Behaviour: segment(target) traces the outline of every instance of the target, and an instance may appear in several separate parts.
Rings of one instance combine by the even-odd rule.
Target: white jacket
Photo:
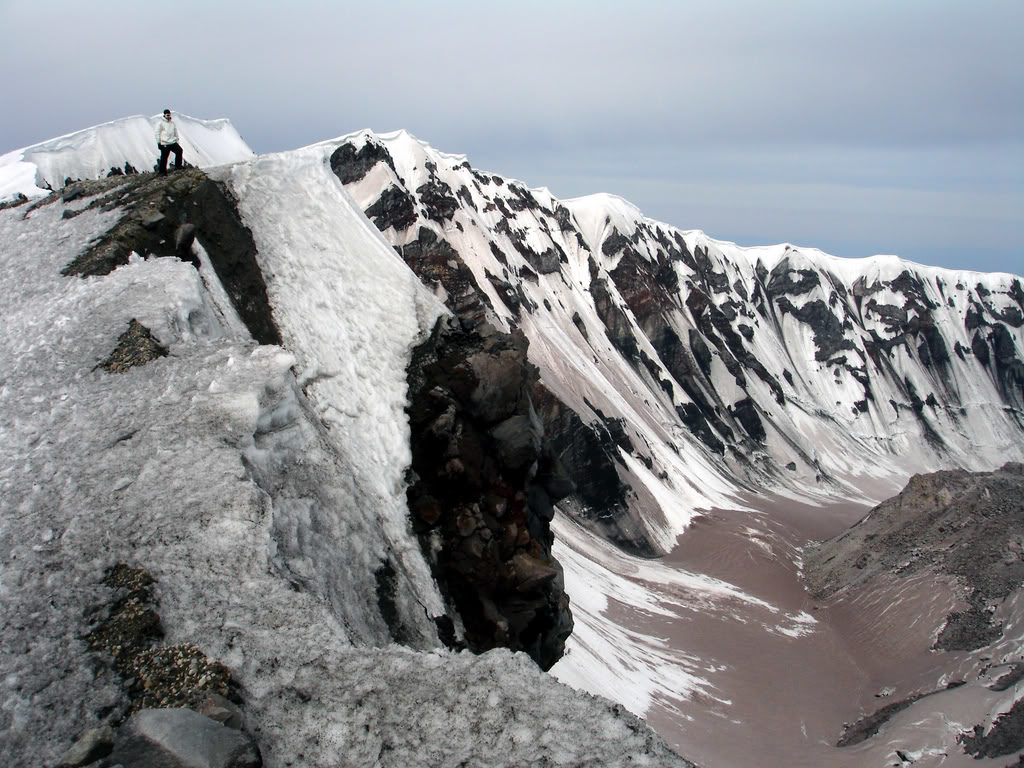
[[[178,142],[178,135],[176,126],[173,120],[166,120],[161,115],[156,131],[156,136],[158,144],[162,146],[170,145]]]

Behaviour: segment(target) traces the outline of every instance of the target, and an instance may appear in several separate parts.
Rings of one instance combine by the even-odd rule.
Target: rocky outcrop
[[[844,334],[845,326],[823,300],[814,300],[797,308],[787,297],[783,296],[776,301],[782,314],[791,314],[799,321],[811,327],[816,348],[815,361],[826,361],[834,359],[841,350],[854,350],[856,345]]]
[[[501,334],[487,324],[476,328],[451,318],[439,321],[429,339],[416,349],[409,371],[412,460],[408,493],[409,507],[424,550],[461,626],[465,644],[478,653],[499,646],[525,651],[545,670],[561,657],[572,623],[561,568],[551,553],[553,505],[572,488],[543,433],[543,427],[529,395],[537,372],[527,361],[525,336]]]
[[[432,288],[442,287],[448,308],[473,325],[482,322],[491,301],[480,289],[471,270],[463,264],[452,246],[428,227],[420,226],[417,239],[402,246],[396,246],[396,250],[421,281]]]
[[[654,222],[619,199],[598,197],[560,202],[543,190],[475,171],[466,161],[436,152],[407,136],[379,137],[367,133],[334,154],[408,169],[401,188],[411,201],[418,221],[402,232],[389,225],[384,231],[409,265],[461,319],[528,328],[551,392],[565,393],[572,402],[537,409],[578,489],[563,509],[632,552],[644,551],[640,526],[627,511],[635,499],[650,507],[685,481],[672,457],[655,449],[642,458],[652,475],[622,471],[613,439],[582,403],[570,370],[617,387],[608,417],[634,419],[630,432],[682,456],[694,451],[738,483],[799,485],[807,480],[852,492],[848,467],[874,463],[883,455],[914,453],[913,466],[940,466],[944,460],[990,467],[976,455],[974,425],[992,422],[991,434],[1024,434],[1024,356],[1018,327],[1024,326],[1024,286],[1000,276],[970,285],[889,257],[868,260],[864,276],[834,266],[820,253],[778,245],[753,252]],[[380,200],[396,176],[379,166],[371,179],[349,182],[358,199]],[[599,501],[587,491],[604,487],[594,468],[603,473],[610,487]],[[858,435],[851,458],[845,448],[851,434]],[[670,546],[666,538],[651,551]]]
[[[806,559],[805,576],[814,594],[823,600],[844,587],[868,585],[884,573],[905,576],[923,571],[956,578],[965,589],[967,609],[950,613],[934,647],[940,650],[972,650],[986,646],[1002,636],[1002,626],[992,621],[993,607],[1017,593],[1024,583],[1024,465],[1010,462],[995,472],[973,473],[956,470],[914,476],[902,493],[878,506],[850,530],[816,548]]]
[[[443,225],[445,221],[450,220],[459,206],[459,202],[454,195],[450,186],[435,175],[436,167],[433,163],[427,163],[427,167],[431,170],[430,178],[423,184],[416,188],[416,192],[427,218]]]
[[[605,325],[607,335],[612,344],[626,360],[634,364],[640,362],[639,351],[632,327],[628,317],[614,298],[609,288],[607,279],[596,279],[591,282],[590,290],[596,313]]]
[[[533,389],[533,400],[545,426],[545,433],[550,439],[554,452],[572,480],[572,490],[562,505],[587,527],[629,552],[646,557],[659,554],[648,539],[642,522],[628,504],[630,489],[619,477],[618,468],[622,463],[619,453],[619,445],[607,424],[600,420],[585,425],[577,413],[566,406],[541,384],[537,382]]]
[[[987,733],[983,726],[977,724],[971,732],[961,736],[960,740],[964,747],[964,751],[977,759],[998,757],[1015,754],[1024,748],[1024,698],[1015,702],[1011,709],[999,715]]]
[[[339,146],[331,156],[329,160],[331,169],[343,184],[349,184],[361,180],[373,166],[380,162],[386,163],[395,172],[394,163],[387,149],[381,144],[375,141],[368,141],[358,150],[350,143],[345,143]]]
[[[122,373],[133,367],[144,365],[151,361],[168,354],[168,350],[152,337],[151,331],[136,320],[132,318],[126,331],[120,335],[117,346],[108,358],[98,366],[112,373]]]
[[[400,231],[405,229],[415,222],[416,218],[413,200],[409,195],[393,185],[382,192],[380,197],[365,211],[366,215],[382,232],[390,228]]]
[[[250,231],[242,222],[232,195],[225,185],[212,181],[199,169],[190,169],[165,176],[146,174],[118,177],[92,182],[75,182],[72,199],[85,195],[94,196],[86,208],[124,208],[125,214],[112,227],[63,269],[63,274],[84,277],[105,275],[127,262],[132,252],[145,256],[178,258],[200,266],[192,247],[196,238],[202,244],[234,307],[254,338],[262,344],[281,344],[281,338],[272,315],[262,274],[256,259],[256,248]]]
[[[769,274],[765,292],[769,297],[774,298],[785,295],[795,296],[809,292],[820,284],[820,279],[816,272],[807,269],[791,270],[789,258],[783,257]]]

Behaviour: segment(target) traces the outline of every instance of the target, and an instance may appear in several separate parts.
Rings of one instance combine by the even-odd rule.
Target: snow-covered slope
[[[0,346],[0,686],[0,763],[52,765],[83,730],[124,714],[126,686],[109,658],[89,643],[114,607],[103,577],[117,562],[149,570],[166,645],[192,647],[229,668],[266,766],[583,765],[683,765],[660,740],[620,707],[573,690],[542,674],[526,656],[499,650],[483,656],[442,651],[434,619],[444,612],[442,598],[411,528],[405,498],[410,452],[405,373],[413,348],[445,310],[369,223],[327,167],[328,150],[314,148],[217,167],[215,191],[199,171],[135,176],[77,185],[74,200],[57,195],[0,210],[0,309],[6,342]],[[194,243],[165,220],[191,208],[199,189],[247,228],[281,346],[258,344],[249,329],[256,294],[242,291],[223,254],[233,246],[197,217]],[[135,252],[116,268],[80,277],[64,269],[115,231],[117,240],[169,226],[179,259]],[[126,369],[106,364],[123,344],[136,319],[165,350]],[[68,154],[61,174],[107,163]],[[407,647],[392,645],[396,623]]]
[[[116,120],[0,155],[0,203],[21,194],[31,198],[47,194],[50,190],[62,188],[66,179],[94,179],[104,177],[111,173],[142,172],[153,170],[159,155],[154,132],[161,116],[146,117],[138,115]],[[202,168],[245,160],[254,155],[228,119],[206,120],[176,114],[174,118],[178,126],[184,160],[191,165]]]
[[[886,256],[851,261],[789,244],[748,249],[648,219],[626,200],[603,194],[561,202],[542,189],[473,169],[463,156],[440,153],[405,132],[381,135],[363,132],[339,140],[331,163],[351,194],[417,272],[456,311],[479,313],[505,328],[520,328],[531,341],[530,356],[542,372],[542,415],[581,487],[574,501],[577,517],[628,548],[648,553],[668,551],[697,509],[723,504],[737,487],[770,488],[807,498],[841,495],[878,500],[896,491],[911,473],[946,466],[987,469],[1024,454],[1024,289],[1020,276],[937,269]],[[580,425],[594,432],[590,447],[581,450]],[[618,474],[619,490],[605,480]]]

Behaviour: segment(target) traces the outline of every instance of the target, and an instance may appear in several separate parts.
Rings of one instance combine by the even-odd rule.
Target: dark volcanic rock
[[[615,269],[609,273],[619,292],[649,338],[657,334],[665,324],[664,314],[679,306],[675,297],[679,289],[678,279],[670,261],[663,255],[659,261],[651,262],[641,258],[631,248],[627,248]],[[606,246],[612,237],[605,241]]]
[[[601,249],[604,254],[610,256],[624,249],[629,248],[631,241],[619,232],[614,227],[612,233],[604,239]]]
[[[459,207],[459,203],[448,184],[432,175],[429,180],[415,190],[424,209],[425,215],[430,219],[436,222],[441,223],[452,218]]]
[[[519,293],[513,285],[487,272],[487,277],[488,281],[496,291],[504,304],[518,317],[522,303]]]
[[[416,350],[409,370],[412,455],[408,500],[426,557],[464,626],[466,645],[478,652],[501,646],[526,652],[545,670],[561,657],[572,623],[558,562],[551,556],[553,504],[572,486],[543,436],[543,429],[529,395],[538,373],[526,360],[527,339],[518,332],[510,336],[484,326],[480,332],[468,330],[454,319],[440,320],[430,338]]]
[[[559,271],[563,259],[561,254],[552,246],[539,253],[533,249],[527,248],[520,250],[530,265],[534,267],[539,274],[551,274]]]
[[[921,334],[925,337],[919,348],[919,353],[926,366],[942,366],[948,364],[950,359],[947,346],[941,333],[932,321],[921,327]]]
[[[495,226],[495,231],[507,235],[513,246],[534,269],[540,274],[549,274],[559,271],[561,264],[567,259],[559,245],[549,240],[553,244],[542,252],[538,252],[526,243],[526,234],[523,230],[510,226],[508,218],[502,218]]]
[[[263,277],[256,258],[257,251],[250,231],[242,222],[233,196],[225,185],[211,180],[199,169],[189,169],[164,177],[147,174],[77,184],[88,190],[108,190],[111,181],[120,185],[109,194],[95,198],[88,207],[123,207],[131,211],[61,271],[63,275],[101,276],[126,263],[132,252],[150,256],[179,258],[199,266],[198,258],[191,251],[191,238],[199,239],[236,310],[254,338],[261,344],[281,344],[281,336],[272,315]]]
[[[508,261],[506,256],[499,246],[492,241],[489,241],[489,247],[492,253],[499,262],[504,265],[508,266]]]
[[[1011,670],[999,677],[993,685],[989,686],[990,690],[999,692],[1007,690],[1012,686],[1024,679],[1024,662],[1017,662],[1011,665]]]
[[[1006,401],[1018,407],[1024,406],[1024,362],[1018,357],[1013,337],[1004,325],[996,324],[992,328],[989,338],[992,344],[993,356],[999,383]]]
[[[988,345],[979,331],[977,330],[972,338],[971,349],[974,355],[982,365],[987,367],[990,363],[990,353]]]
[[[947,616],[946,623],[935,642],[935,648],[947,651],[967,651],[982,648],[999,639],[1002,635],[1003,629],[1002,625],[993,623],[991,614],[984,606],[984,596],[977,591],[970,596],[968,609],[964,611],[954,611]]]
[[[574,485],[573,493],[562,505],[571,510],[577,519],[626,551],[649,558],[659,554],[648,540],[643,526],[628,505],[629,488],[620,480],[616,466],[618,462],[618,443],[604,420],[585,425],[577,413],[566,406],[539,382],[533,389],[533,398],[554,452]]]
[[[714,266],[709,254],[707,247],[703,248],[698,247],[693,257],[694,265],[703,286],[708,293],[724,293],[730,290],[727,273],[715,271]]]
[[[384,162],[396,173],[394,163],[387,149],[383,145],[369,139],[358,152],[353,144],[345,143],[338,147],[330,157],[330,167],[335,174],[343,184],[348,184],[361,180],[372,167],[380,162]]]
[[[477,211],[477,207],[468,188],[464,185],[461,185],[456,193],[457,197],[462,200],[465,205]]]
[[[995,721],[990,731],[986,734],[983,726],[979,725],[975,726],[972,733],[962,735],[960,739],[966,753],[971,754],[977,759],[998,757],[1013,754],[1024,748],[1024,698],[1015,702],[1010,710],[1001,714]]]
[[[630,321],[626,315],[614,300],[609,290],[605,279],[592,280],[590,289],[596,311],[605,326],[608,338],[619,352],[629,361],[635,364],[639,359],[639,351]]]
[[[572,319],[575,326],[584,338],[589,340],[589,337],[586,325],[582,318],[577,311],[574,311]]]
[[[766,287],[766,292],[769,297],[774,298],[784,295],[796,296],[808,292],[820,284],[820,279],[817,273],[811,270],[794,270],[790,268],[789,258],[785,257],[771,270]]]
[[[847,747],[863,742],[875,735],[886,722],[899,712],[909,707],[923,696],[922,694],[915,694],[899,701],[889,704],[862,718],[846,729],[843,735],[836,744],[837,747]]]
[[[762,443],[766,440],[766,433],[762,421],[755,405],[752,399],[748,397],[736,403],[732,409],[733,416],[739,421],[748,435],[756,441]]]
[[[570,210],[559,204],[556,207],[554,214],[555,221],[558,225],[559,231],[564,232],[571,231],[575,231],[575,227],[572,222]]]
[[[800,321],[810,326],[813,332],[816,349],[815,359],[820,362],[829,360],[842,350],[855,350],[853,342],[844,336],[844,325],[829,308],[825,302],[819,299],[809,302],[798,309],[784,296],[778,299],[778,306],[783,313],[790,313]]]
[[[379,230],[384,231],[390,228],[400,231],[404,230],[416,221],[415,211],[413,198],[407,193],[396,186],[389,186],[381,195],[365,212],[366,216],[372,220]]]
[[[482,320],[488,301],[487,297],[479,288],[472,272],[463,262],[453,247],[428,227],[420,226],[416,240],[403,246],[396,246],[396,250],[421,281],[428,286],[441,285],[447,295],[445,304],[459,316],[475,322]]]
[[[864,307],[864,314],[869,317],[873,315],[878,317],[885,327],[885,331],[892,336],[903,333],[906,327],[908,316],[907,310],[899,306],[888,304],[879,304],[873,297]]]

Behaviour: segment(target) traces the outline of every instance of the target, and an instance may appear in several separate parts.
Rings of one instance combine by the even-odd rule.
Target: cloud
[[[156,112],[166,106],[202,117],[229,116],[256,151],[286,150],[361,128],[410,130],[444,151],[466,153],[475,165],[550,187],[559,195],[608,190],[630,198],[649,214],[727,238],[747,234],[773,240],[780,229],[817,233],[830,221],[845,235],[867,225],[904,243],[928,242],[954,218],[979,239],[1021,242],[1024,228],[1007,210],[1024,210],[1024,102],[1019,95],[1024,59],[1017,32],[1024,27],[1024,5],[1017,0],[827,3],[791,0],[775,3],[735,0],[678,3],[657,0],[473,3],[462,0],[366,2],[176,2],[172,9],[132,0],[0,4],[0,24],[11,33],[0,56],[6,76],[0,83],[0,152],[121,116]],[[695,221],[686,212],[708,214],[710,222]]]

